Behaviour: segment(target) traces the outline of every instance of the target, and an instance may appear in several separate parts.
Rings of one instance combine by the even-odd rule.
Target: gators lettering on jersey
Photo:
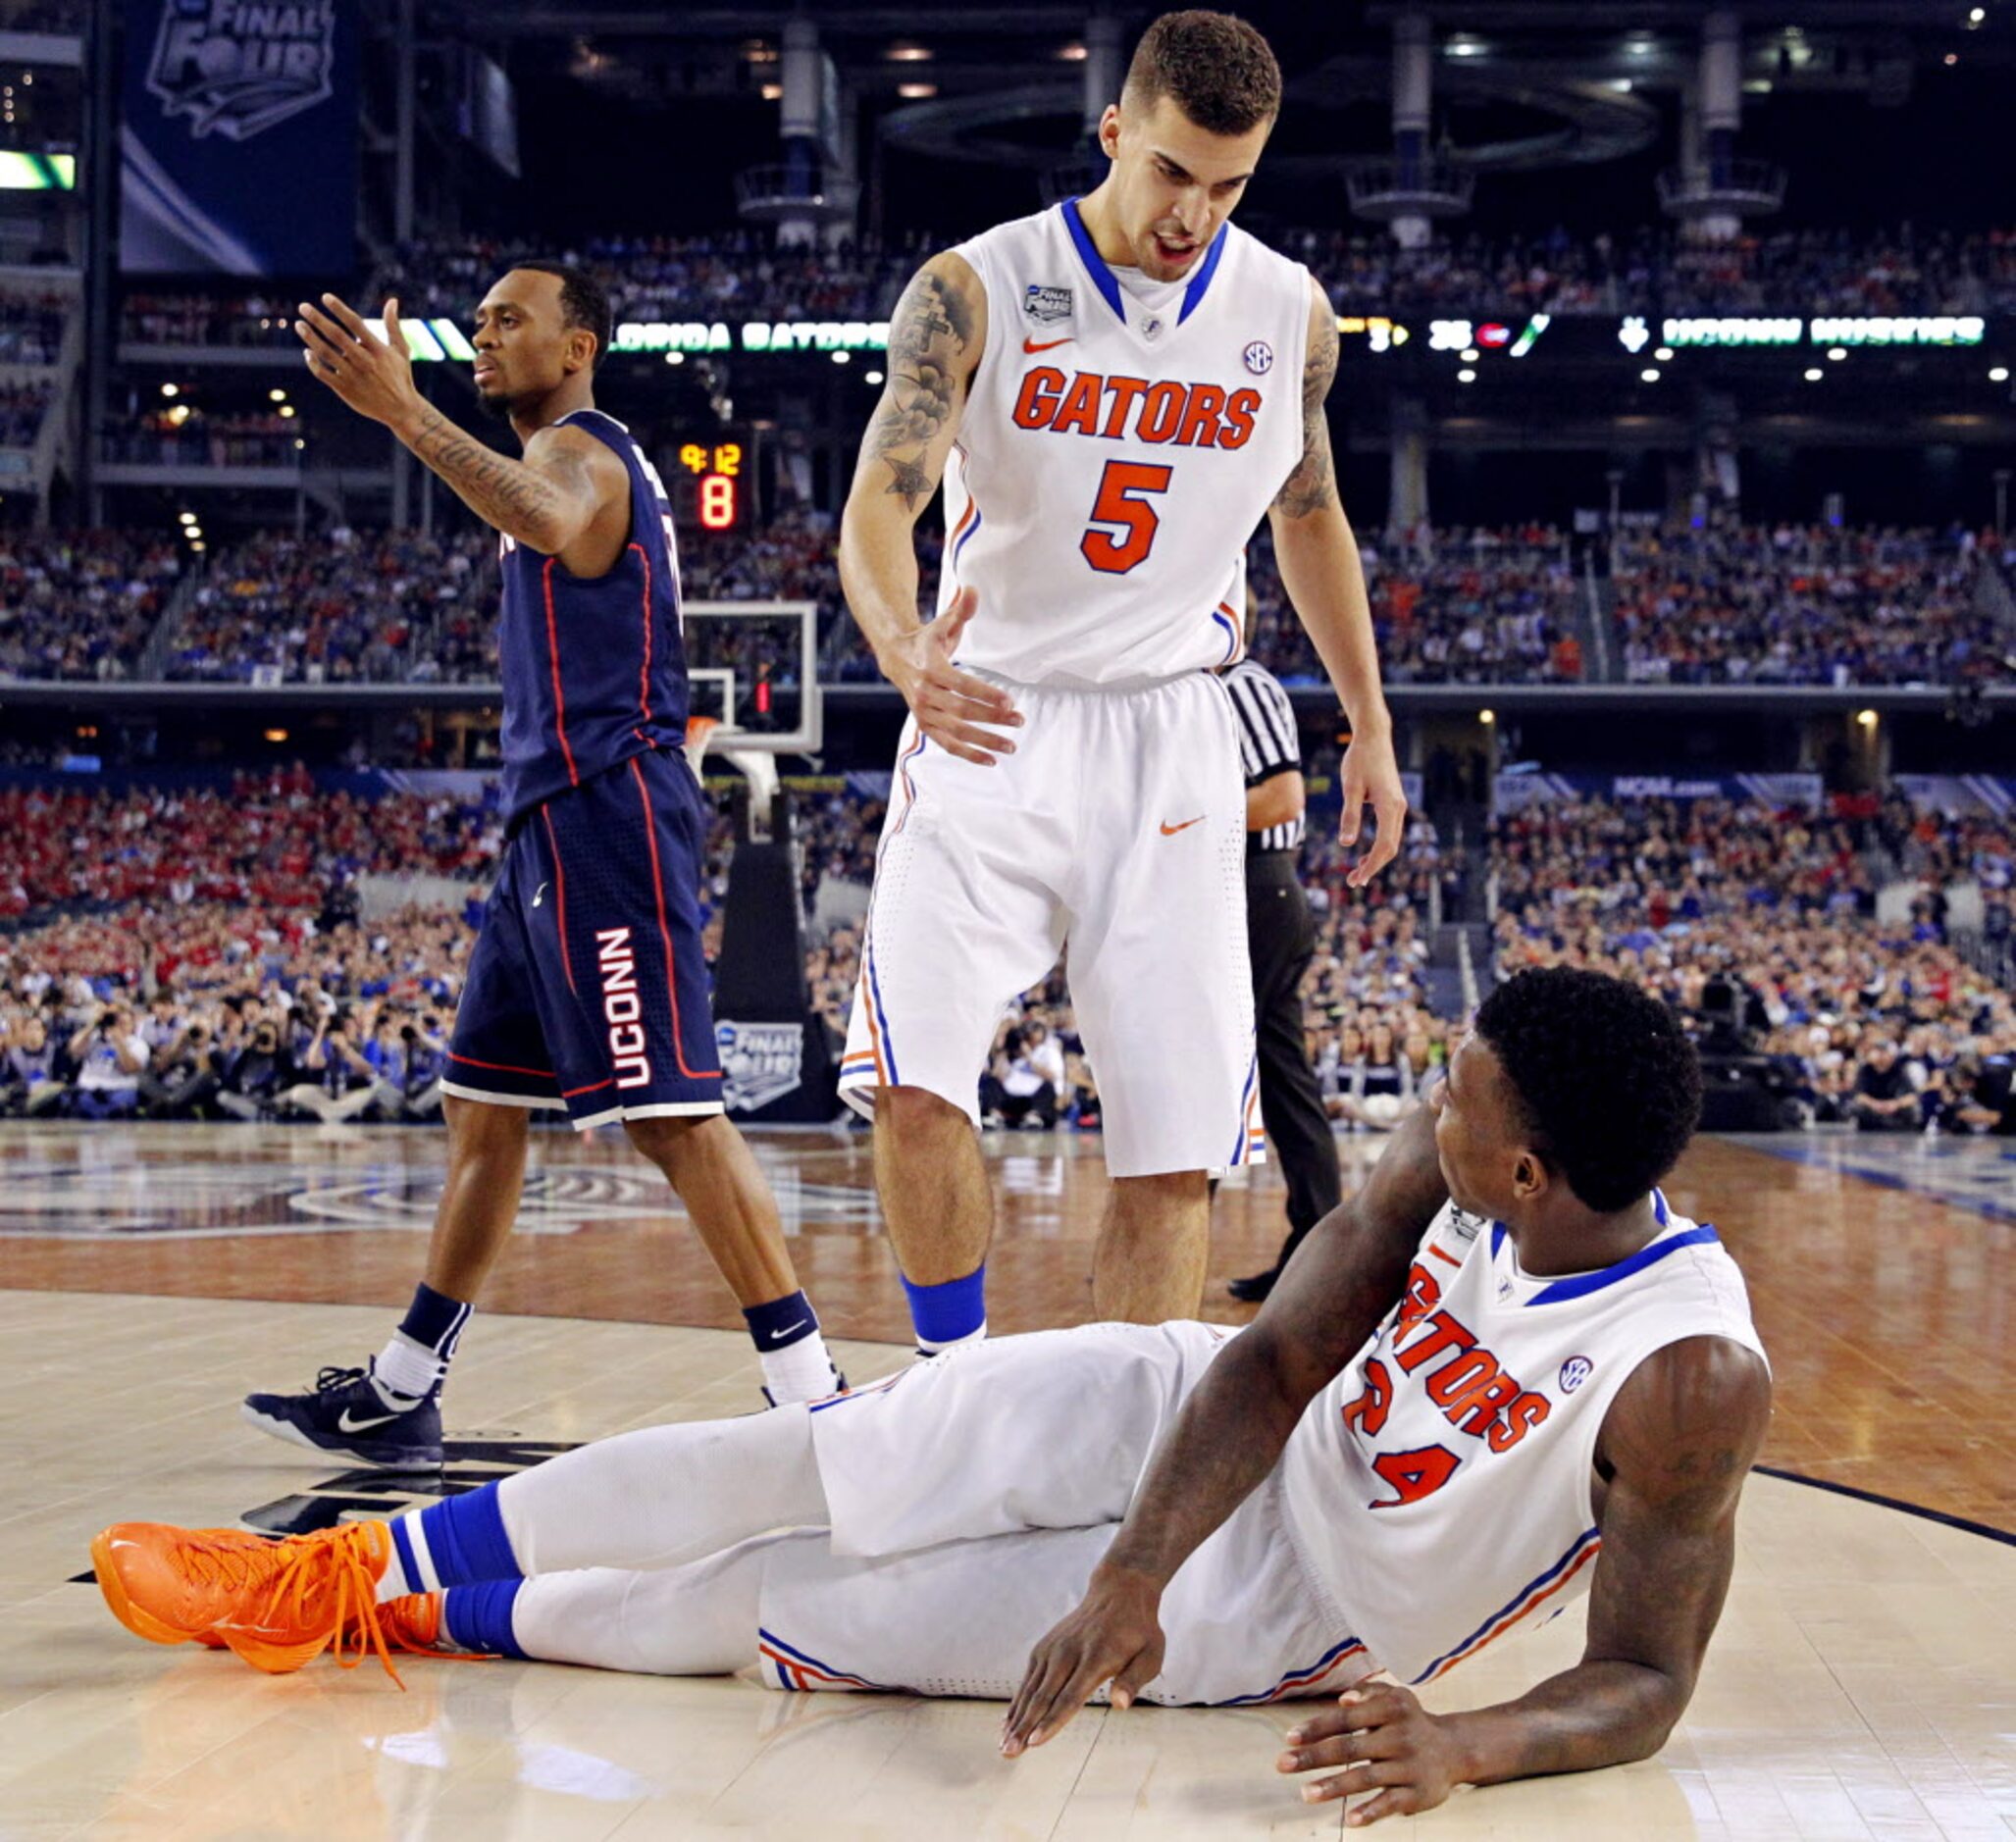
[[[676,551],[669,499],[659,476],[623,424],[592,408],[562,419],[602,441],[623,460],[631,478],[631,527],[624,550],[608,572],[592,580],[572,577],[556,559],[507,537],[501,538],[502,604],[499,644],[504,709],[502,732],[504,809],[513,822],[544,801],[648,749],[684,747],[689,702]]]
[[[945,479],[948,535],[939,608],[966,585],[978,589],[978,610],[961,642],[959,661],[1022,683],[1108,687],[1143,684],[1227,663],[1242,649],[1245,545],[1303,450],[1302,381],[1312,301],[1308,272],[1227,224],[1164,307],[1135,298],[1099,255],[1072,200],[1054,210],[996,228],[957,248],[986,287],[989,332]]]
[[[1540,1622],[1585,1591],[1601,1545],[1591,1492],[1595,1450],[1607,1409],[1634,1369],[1657,1350],[1684,1338],[1721,1335],[1762,1355],[1741,1275],[1712,1230],[1674,1213],[1655,1191],[1658,1233],[1647,1247],[1607,1268],[1552,1280],[1524,1273],[1507,1231],[1445,1206],[1421,1242],[1402,1300],[1344,1371],[1311,1405],[1288,1445],[1280,1470],[1283,1509],[1299,1551],[1379,1664],[1404,1682],[1427,1682],[1518,1625]]]

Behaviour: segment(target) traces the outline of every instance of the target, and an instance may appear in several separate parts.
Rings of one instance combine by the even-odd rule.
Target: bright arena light
[[[1458,382],[1465,384],[1473,384],[1475,380],[1477,374],[1472,369],[1464,369],[1458,372]]]
[[[1825,374],[1820,368],[1809,368],[1804,373],[1804,380],[1810,383],[1821,381]]]
[[[1658,368],[1647,368],[1640,372],[1641,383],[1652,384],[1658,382],[1662,374]]]

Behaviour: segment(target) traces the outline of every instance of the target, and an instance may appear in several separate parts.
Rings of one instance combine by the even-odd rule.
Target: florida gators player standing
[[[855,619],[910,709],[880,852],[840,1089],[874,1119],[877,1186],[926,1354],[981,1336],[992,1203],[975,1135],[977,1080],[1004,1005],[1046,973],[1067,942],[1074,1007],[1100,1086],[1111,1197],[1094,1262],[1094,1305],[1100,1316],[1152,1322],[1199,1309],[1208,1249],[1209,1173],[1261,1151],[1244,904],[1244,795],[1233,719],[1214,671],[1239,653],[1245,543],[1268,515],[1283,578],[1351,718],[1342,835],[1354,841],[1363,805],[1376,813],[1376,843],[1350,877],[1360,887],[1395,854],[1405,812],[1360,563],[1336,488],[1323,404],[1337,364],[1336,319],[1309,274],[1228,224],[1280,107],[1280,73],[1262,35],[1228,15],[1186,11],[1151,24],[1098,133],[1111,171],[1091,195],[994,230],[925,264],[894,313],[886,393],[863,444],[841,537],[842,580]],[[943,477],[948,534],[937,620],[920,625],[912,527]]]
[[[775,1202],[743,1138],[724,1114],[697,896],[709,811],[683,750],[689,699],[670,503],[655,470],[624,426],[594,404],[593,377],[612,338],[608,299],[591,274],[563,264],[524,263],[496,281],[475,314],[475,384],[485,409],[509,421],[525,451],[522,462],[492,451],[427,404],[415,387],[394,300],[386,304],[384,340],[333,294],[295,322],[310,370],[352,409],[385,425],[501,536],[504,793],[509,843],[470,961],[444,1081],[450,1160],[424,1280],[400,1328],[366,1369],[327,1369],[313,1392],[248,1397],[246,1420],[280,1438],[395,1467],[440,1463],[439,1388],[477,1293],[516,1216],[527,1155],[529,1108],[564,1108],[577,1127],[621,1121],[632,1143],[669,1178],[743,1308],[774,1401],[828,1395],[839,1383],[783,1240]]]

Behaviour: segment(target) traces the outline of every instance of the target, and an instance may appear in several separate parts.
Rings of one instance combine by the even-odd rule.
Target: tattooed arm
[[[884,675],[902,691],[919,729],[960,758],[986,766],[1013,745],[995,726],[1016,724],[1010,701],[997,687],[952,666],[953,652],[977,604],[973,591],[963,589],[944,618],[924,627],[917,616],[918,574],[913,541],[914,522],[937,489],[986,340],[988,303],[979,278],[963,258],[948,252],[930,260],[907,286],[891,321],[886,387],[863,440],[840,535],[839,563],[844,592]]]
[[[491,527],[544,554],[558,556],[572,573],[587,576],[600,575],[616,561],[629,526],[629,473],[611,448],[581,430],[557,425],[541,429],[526,442],[522,463],[492,449],[424,402],[411,416],[391,426],[404,444]]]
[[[492,528],[544,554],[555,555],[576,575],[603,573],[620,553],[629,523],[629,475],[607,445],[577,430],[555,427],[540,430],[526,442],[523,462],[509,459],[474,437],[423,399],[416,386],[394,297],[385,303],[383,338],[335,294],[323,294],[320,305],[302,301],[295,325],[309,369],[352,409],[386,426]]]
[[[1597,1470],[1608,1479],[1597,1517],[1601,1535],[1582,1660],[1512,1702],[1469,1713],[1434,1716],[1405,1688],[1383,1685],[1348,1692],[1338,1707],[1292,1730],[1277,1768],[1349,1767],[1303,1789],[1311,1801],[1377,1790],[1348,1817],[1354,1826],[1434,1807],[1456,1786],[1597,1767],[1650,1757],[1663,1745],[1687,1705],[1732,1575],[1737,1496],[1769,1423],[1771,1382],[1756,1355],[1730,1340],[1706,1335],[1670,1345],[1639,1364],[1609,1408],[1597,1450]]]
[[[1353,741],[1345,756],[1341,836],[1346,845],[1357,842],[1362,807],[1370,803],[1376,819],[1375,841],[1348,875],[1351,887],[1362,888],[1393,857],[1401,842],[1407,812],[1382,688],[1363,570],[1352,530],[1340,504],[1324,405],[1338,365],[1336,317],[1321,287],[1313,281],[1302,399],[1304,437],[1302,453],[1270,507],[1270,521],[1281,579],[1348,714]]]

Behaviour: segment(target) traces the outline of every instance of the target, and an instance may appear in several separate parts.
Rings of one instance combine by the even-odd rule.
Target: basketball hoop
[[[685,753],[697,778],[701,775],[703,759],[713,735],[721,726],[719,720],[712,717],[696,715],[689,718],[686,725]]]

